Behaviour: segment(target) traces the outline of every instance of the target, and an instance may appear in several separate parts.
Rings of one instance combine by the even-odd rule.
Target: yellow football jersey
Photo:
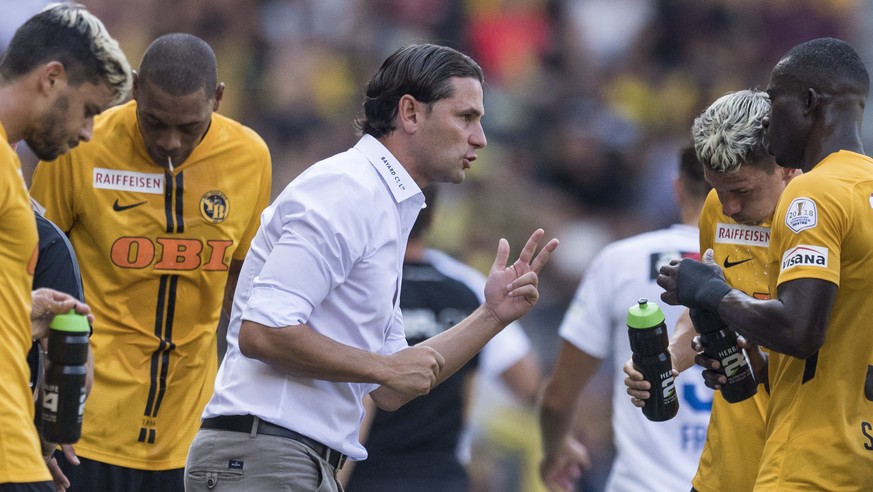
[[[95,383],[85,408],[82,440],[75,446],[81,457],[135,469],[160,470],[184,467],[189,445],[198,429],[201,412],[212,392],[217,363],[216,332],[230,261],[243,259],[259,223],[259,214],[270,203],[271,163],[267,146],[254,131],[215,113],[207,134],[186,161],[171,172],[152,163],[137,125],[135,101],[109,110],[96,119],[93,138],[56,162],[40,162],[34,174],[31,195],[46,208],[46,216],[69,234],[80,263],[86,298],[96,317],[91,340],[95,363]]]
[[[769,265],[773,293],[777,285],[800,278],[813,278],[835,283],[838,289],[830,315],[824,343],[817,353],[805,360],[773,353],[770,360],[771,399],[767,417],[767,438],[756,490],[873,490],[873,334],[870,323],[873,311],[873,158],[841,150],[827,157],[811,171],[791,180],[779,202],[774,220]]]
[[[720,391],[715,392],[706,441],[701,457],[697,473],[692,481],[694,488],[701,492],[740,492],[753,490],[764,443],[765,429],[765,417],[768,395],[760,385],[757,394],[749,399],[736,403],[729,403],[722,396]],[[723,269],[727,282],[733,287],[757,298],[768,298],[767,254],[770,236],[770,225],[750,226],[739,224],[723,214],[721,205],[714,190],[707,196],[699,224],[701,253],[711,248],[714,253],[714,259]]]
[[[34,482],[52,480],[42,456],[37,432],[34,422],[34,402],[29,386],[30,370],[26,360],[31,344],[31,290],[37,251],[38,239],[34,216],[23,180],[18,156],[8,144],[5,129],[0,123],[0,218],[0,314],[0,374],[4,374],[0,387],[0,483],[13,482]]]

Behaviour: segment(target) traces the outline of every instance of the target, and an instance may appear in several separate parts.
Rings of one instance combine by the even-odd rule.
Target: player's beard
[[[32,152],[41,160],[47,161],[54,160],[60,155],[67,138],[66,131],[66,117],[69,111],[69,99],[65,96],[61,96],[49,110],[42,116],[37,127],[31,136],[25,140]]]

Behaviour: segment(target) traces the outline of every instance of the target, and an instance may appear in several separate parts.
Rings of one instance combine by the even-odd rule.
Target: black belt
[[[304,444],[310,448],[337,470],[341,469],[346,460],[347,456],[313,439],[294,431],[271,423],[251,415],[233,415],[231,416],[220,416],[203,419],[201,425],[202,429],[215,429],[229,431],[260,434],[288,438]],[[257,419],[257,427],[254,426]]]

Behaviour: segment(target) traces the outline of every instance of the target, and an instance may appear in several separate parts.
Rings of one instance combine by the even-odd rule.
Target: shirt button
[[[405,232],[406,232],[410,229],[407,227],[403,227],[402,231],[403,230]]]

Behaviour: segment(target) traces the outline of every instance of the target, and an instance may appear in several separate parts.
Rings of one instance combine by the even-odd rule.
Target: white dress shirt
[[[364,415],[362,397],[378,386],[374,384],[342,383],[291,376],[264,363],[242,356],[237,342],[242,319],[277,328],[305,323],[319,333],[343,344],[386,355],[407,348],[399,305],[402,264],[409,232],[424,204],[424,195],[405,169],[378,140],[366,134],[353,148],[313,165],[290,183],[271,206],[262,213],[260,226],[244,263],[237,286],[227,337],[227,352],[217,375],[214,395],[204,410],[203,418],[225,415],[253,414],[269,422],[299,432],[355,459],[366,459],[366,451],[358,440],[359,425]]]

